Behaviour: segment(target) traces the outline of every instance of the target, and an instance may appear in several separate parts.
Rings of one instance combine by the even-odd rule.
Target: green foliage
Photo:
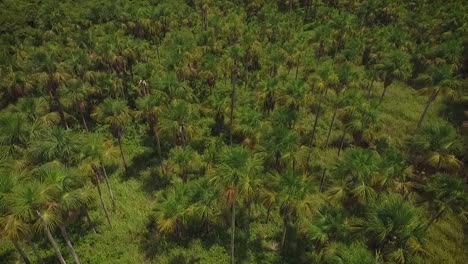
[[[468,258],[465,248],[467,208],[464,166],[466,143],[459,130],[445,120],[463,120],[439,111],[464,101],[467,72],[466,6],[461,0],[413,3],[402,1],[276,1],[178,0],[58,1],[4,0],[0,5],[0,222],[0,259],[6,263],[26,262],[125,263],[363,263],[461,263]]]

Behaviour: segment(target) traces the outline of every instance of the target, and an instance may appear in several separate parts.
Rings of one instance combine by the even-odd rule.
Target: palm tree
[[[63,89],[63,95],[60,99],[62,104],[67,108],[79,113],[84,129],[88,132],[89,130],[86,120],[85,115],[86,110],[87,106],[87,101],[89,93],[93,90],[88,84],[84,84],[81,80],[77,79],[72,79],[67,81]]]
[[[450,175],[439,174],[432,177],[428,183],[422,188],[422,197],[424,201],[429,203],[429,207],[433,214],[433,215],[426,225],[424,230],[426,230],[446,213],[448,212],[452,212],[456,213],[464,210],[464,209],[468,203],[463,180]]]
[[[2,154],[0,155],[6,155],[15,157],[23,153],[27,146],[30,136],[30,125],[28,121],[24,118],[22,114],[18,113],[9,114],[0,116],[0,146]]]
[[[119,150],[116,148],[111,140],[108,140],[98,134],[90,134],[83,140],[84,144],[81,150],[82,159],[81,166],[83,171],[87,174],[96,176],[95,173],[99,177],[103,177],[106,183],[112,203],[113,208],[115,209],[115,198],[108,177],[106,166],[118,164],[117,160],[119,155]]]
[[[214,168],[210,173],[211,177],[211,182],[220,186],[223,190],[227,203],[231,208],[231,263],[235,263],[235,233],[236,211],[236,206],[237,198],[242,190],[242,194],[251,195],[252,191],[246,184],[247,181],[259,173],[260,173],[262,166],[262,162],[258,155],[255,155],[245,148],[240,146],[224,147],[219,157],[219,165]],[[239,188],[243,186],[243,190]]]
[[[377,197],[376,188],[380,187],[382,174],[380,168],[379,169],[380,160],[376,154],[369,150],[358,148],[350,148],[344,152],[343,158],[337,163],[333,170],[333,173],[338,184],[327,190],[327,195],[333,200],[346,202],[350,202],[354,199],[361,203],[368,203],[373,201]]]
[[[276,129],[272,129],[266,133],[262,144],[266,149],[268,154],[273,156],[273,161],[274,166],[277,171],[282,171],[280,170],[288,165],[283,163],[283,159],[288,157],[298,148],[299,140],[299,136],[295,132],[283,127],[277,127]]]
[[[69,165],[73,164],[77,161],[81,143],[81,136],[73,131],[71,130],[60,127],[55,127],[51,129],[41,131],[35,138],[36,140],[32,142],[30,150],[32,156],[42,161],[48,161],[59,160]]]
[[[283,230],[281,238],[281,247],[284,251],[286,240],[288,227],[302,218],[312,217],[322,202],[322,200],[311,180],[307,175],[301,175],[297,174],[292,171],[288,171],[282,175],[276,173],[270,177],[272,177],[271,181],[276,191],[278,198],[278,203],[281,216],[283,220]]]
[[[122,146],[122,137],[124,133],[125,126],[130,120],[130,111],[127,105],[127,102],[123,100],[106,98],[103,103],[96,107],[92,115],[90,115],[99,122],[109,125],[110,131],[113,137],[117,139],[121,155],[122,160],[126,175],[128,172],[128,168]]]
[[[423,252],[422,243],[424,236],[423,226],[419,211],[410,204],[404,201],[402,197],[398,195],[391,195],[387,196],[383,196],[370,207],[364,223],[363,221],[363,229],[364,233],[368,239],[369,243],[373,248],[382,252],[385,260],[400,263],[405,263],[410,262],[415,255],[420,254]]]
[[[384,263],[379,255],[375,255],[370,251],[368,249],[364,244],[359,242],[355,242],[350,245],[343,244],[339,244],[334,251],[336,252],[334,256],[328,257],[326,263],[335,264],[380,264]]]
[[[29,259],[27,255],[20,245],[20,241],[30,234],[32,228],[20,218],[12,214],[8,214],[10,215],[0,216],[0,233],[2,238],[6,240],[10,240],[13,244],[15,248],[21,256],[26,264],[30,264],[32,263]]]
[[[161,117],[161,128],[162,132],[173,135],[175,145],[188,145],[192,137],[197,131],[197,127],[195,123],[199,115],[198,109],[197,105],[188,103],[187,101],[176,99],[178,100],[173,100]]]
[[[462,166],[462,162],[456,157],[463,153],[463,141],[452,126],[448,125],[436,124],[437,125],[428,126],[419,131],[410,141],[410,147],[416,155],[416,161],[434,169],[451,170],[458,169]]]
[[[161,148],[161,143],[159,133],[160,130],[159,125],[159,117],[164,108],[165,98],[165,93],[159,93],[156,95],[152,95],[137,99],[137,105],[138,111],[134,112],[136,117],[144,118],[148,124],[150,130],[153,134],[155,138],[158,153],[161,164],[163,160]]]
[[[177,146],[171,150],[168,158],[164,164],[165,170],[174,175],[180,176],[184,184],[188,182],[189,176],[198,170],[202,167],[202,163],[200,155],[189,146],[181,147],[182,146]]]
[[[412,71],[410,60],[410,56],[406,52],[399,50],[392,50],[394,51],[387,52],[380,64],[376,65],[376,67],[381,74],[383,79],[383,90],[380,99],[380,103],[382,102],[388,88],[393,82],[396,79],[402,80],[406,80],[410,75]]]
[[[183,234],[183,230],[188,221],[190,213],[190,188],[183,184],[175,184],[175,185],[160,193],[157,199],[158,201],[157,205],[154,210],[156,223],[160,232],[164,234],[176,233],[180,240]]]
[[[216,222],[216,221],[221,214],[221,206],[219,201],[220,193],[218,188],[213,188],[208,178],[204,177],[197,180],[194,184],[193,201],[195,202],[192,206],[192,210],[194,217],[200,220],[206,229],[206,233],[210,231],[210,225]]]
[[[420,129],[428,110],[430,106],[437,98],[439,94],[446,96],[452,97],[455,95],[455,91],[460,85],[459,81],[455,79],[452,65],[442,64],[444,65],[436,65],[431,68],[430,74],[423,74],[418,77],[418,81],[423,82],[429,87],[422,90],[422,92],[429,95],[429,98],[423,111],[418,121],[417,129]]]
[[[341,208],[333,207],[322,207],[318,212],[304,228],[308,235],[316,244],[316,248],[320,253],[320,260],[323,256],[323,252],[327,250],[327,247],[337,242],[345,243],[349,241],[351,232],[351,224],[345,212]]]
[[[45,90],[49,97],[49,102],[51,106],[56,105],[58,109],[62,123],[68,129],[68,125],[63,107],[60,101],[60,96],[59,89],[64,82],[69,78],[69,74],[63,70],[60,66],[56,61],[56,54],[53,52],[48,52],[44,50],[38,50],[34,55],[37,67],[35,76],[34,76],[37,81]]]
[[[33,219],[38,221],[35,224],[38,229],[42,228],[54,250],[61,264],[66,264],[66,263],[56,242],[50,230],[56,227],[58,220],[55,213],[50,209],[44,207],[45,204],[53,199],[54,188],[49,185],[34,181],[27,181],[15,186],[12,192],[6,198],[9,202],[14,210],[13,212],[23,219]]]

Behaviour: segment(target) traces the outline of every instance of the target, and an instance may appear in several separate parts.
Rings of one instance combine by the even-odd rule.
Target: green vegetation
[[[0,3],[0,263],[286,263],[400,263],[465,263],[468,258],[468,207],[466,159],[467,134],[462,125],[468,105],[468,25],[466,21],[468,6],[465,1],[337,0],[150,0],[81,1],[57,0],[5,0]]]

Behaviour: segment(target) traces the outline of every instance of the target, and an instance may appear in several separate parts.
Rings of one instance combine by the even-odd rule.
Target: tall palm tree
[[[453,97],[457,88],[459,87],[460,83],[455,77],[453,71],[454,66],[450,65],[444,64],[442,65],[434,65],[430,70],[430,74],[424,74],[420,75],[417,79],[422,82],[429,87],[422,90],[422,92],[429,95],[428,100],[420,117],[417,125],[417,129],[420,129],[430,106],[437,98],[440,93],[444,96]]]
[[[10,215],[0,216],[0,233],[5,240],[10,240],[13,244],[15,248],[23,259],[26,264],[30,264],[32,263],[25,252],[22,248],[20,242],[22,240],[31,233],[31,228],[29,224],[25,223],[22,219],[12,214],[8,214]]]
[[[375,255],[370,251],[368,249],[364,244],[359,242],[355,242],[350,245],[342,244],[338,244],[337,248],[333,251],[337,252],[332,256],[328,257],[326,263],[335,264],[380,264],[384,263],[379,255]]]
[[[173,135],[175,145],[185,145],[189,144],[192,137],[197,131],[197,127],[195,123],[199,117],[199,113],[197,105],[188,103],[187,101],[181,100],[173,100],[161,117],[161,128],[162,132]]]
[[[297,174],[292,171],[288,171],[281,175],[277,173],[273,174],[271,180],[277,192],[279,209],[283,222],[283,229],[281,239],[281,247],[284,251],[287,235],[287,231],[290,225],[301,219],[313,216],[320,206],[323,200],[316,189],[311,180],[307,175],[303,175]]]
[[[202,167],[202,161],[200,155],[194,150],[190,146],[180,147],[182,146],[177,146],[171,150],[168,158],[164,164],[165,169],[171,174],[179,176],[182,180],[186,184],[191,174],[193,174]]]
[[[31,136],[30,131],[30,125],[26,118],[24,118],[22,114],[18,113],[13,113],[0,116],[0,146],[2,154],[0,155],[14,156],[12,157],[22,154],[28,145],[28,142]]]
[[[460,168],[462,164],[458,157],[463,151],[463,141],[451,125],[436,124],[434,125],[428,126],[419,131],[410,141],[410,146],[416,156],[416,161],[419,163],[434,169],[441,170],[455,170]]]
[[[125,172],[128,173],[128,168],[124,153],[122,146],[122,138],[124,134],[125,127],[131,119],[130,114],[130,110],[127,105],[127,102],[123,100],[106,98],[100,105],[95,108],[91,116],[99,122],[103,123],[109,126],[110,131],[113,137],[117,139]]]
[[[11,194],[6,197],[11,204],[15,214],[16,214],[22,218],[37,220],[35,224],[36,228],[40,229],[42,228],[54,250],[61,264],[66,264],[65,260],[62,255],[61,251],[56,242],[50,230],[56,227],[58,220],[54,211],[43,206],[53,199],[54,188],[49,185],[41,183],[37,181],[27,181],[15,186]]]
[[[144,118],[148,124],[150,130],[153,134],[155,138],[158,153],[161,164],[163,160],[161,146],[159,122],[159,117],[164,108],[165,98],[165,93],[159,93],[156,95],[152,95],[143,97],[137,99],[137,105],[138,111],[135,112],[135,116],[138,118]]]
[[[429,208],[433,214],[433,215],[426,225],[425,230],[429,228],[447,212],[452,212],[456,213],[463,212],[468,204],[468,200],[467,198],[463,180],[450,175],[439,174],[432,177],[428,183],[422,188],[422,195],[423,201],[429,203]]]
[[[34,55],[34,59],[37,63],[35,64],[36,68],[35,80],[42,86],[49,97],[49,102],[53,107],[55,104],[58,109],[62,123],[68,129],[68,125],[62,103],[60,101],[60,89],[62,84],[69,78],[70,74],[65,71],[64,70],[57,61],[57,55],[56,53],[40,49]]]
[[[184,226],[187,224],[190,214],[190,190],[186,185],[180,184],[175,184],[175,185],[160,193],[157,199],[158,201],[157,205],[154,210],[156,223],[160,232],[167,234],[175,233],[179,238],[182,238]]]
[[[289,157],[298,147],[299,141],[299,136],[295,132],[283,127],[278,127],[275,129],[271,129],[265,134],[262,145],[266,148],[268,154],[272,156],[274,166],[277,171],[282,171],[280,170],[289,164],[284,164],[284,159]]]
[[[364,204],[371,202],[377,197],[376,189],[380,187],[382,174],[379,167],[380,161],[379,157],[374,153],[372,151],[360,148],[352,148],[345,151],[342,159],[335,165],[333,172],[335,179],[338,184],[328,189],[326,193],[332,200],[350,203],[354,200]]]
[[[81,167],[84,172],[88,175],[94,175],[94,177],[97,172],[98,177],[103,177],[106,183],[112,203],[113,208],[115,209],[115,199],[110,182],[109,181],[106,166],[114,165],[118,164],[119,150],[115,146],[111,140],[108,140],[98,134],[90,134],[82,140],[84,144],[81,149]]]
[[[85,115],[87,106],[88,96],[94,89],[88,84],[83,83],[80,79],[71,79],[66,82],[63,89],[63,95],[60,99],[61,103],[67,108],[73,111],[76,111],[80,116],[83,127],[85,131],[89,131],[88,124],[87,124]]]
[[[60,127],[55,127],[51,129],[42,131],[35,137],[30,149],[31,155],[41,161],[48,161],[59,160],[69,165],[74,164],[78,159],[78,155],[81,144],[81,135],[71,130]]]
[[[397,263],[406,263],[410,261],[417,255],[423,253],[423,248],[422,244],[424,237],[423,225],[419,211],[409,203],[404,201],[402,197],[398,195],[390,195],[388,196],[383,196],[370,207],[363,226],[364,233],[368,239],[370,245],[375,249],[379,250],[383,255],[385,260],[389,261],[393,261]]]
[[[210,231],[210,226],[216,222],[221,214],[221,209],[222,207],[220,203],[219,198],[221,194],[218,188],[213,188],[208,178],[204,177],[195,182],[193,188],[194,188],[193,199],[194,203],[192,206],[192,210],[194,217],[200,220],[206,229],[206,233]]]
[[[236,205],[241,189],[238,188],[244,184],[246,179],[253,177],[260,172],[262,165],[261,159],[256,155],[255,155],[245,148],[240,146],[234,146],[230,147],[225,147],[221,152],[219,158],[219,164],[210,172],[211,178],[211,182],[220,186],[223,190],[227,203],[231,208],[231,263],[235,263],[235,239]],[[249,194],[253,191],[248,188],[242,189],[243,194]]]
[[[327,250],[327,247],[332,245],[337,242],[345,243],[349,241],[351,233],[351,224],[349,218],[341,208],[333,207],[322,207],[314,217],[312,217],[311,221],[306,224],[304,228],[309,237],[316,243],[316,249],[319,253],[320,259],[323,259],[323,252]]]
[[[376,65],[376,67],[381,74],[383,79],[383,90],[380,98],[380,102],[382,102],[387,91],[389,86],[392,84],[395,79],[406,80],[410,75],[412,71],[410,60],[410,56],[406,52],[399,50],[393,50],[386,53],[381,63]]]

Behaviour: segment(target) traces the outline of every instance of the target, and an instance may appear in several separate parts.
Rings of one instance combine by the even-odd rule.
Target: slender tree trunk
[[[35,256],[38,263],[44,264],[44,262],[37,249],[34,244],[29,237],[28,239],[27,237],[26,241],[29,246],[32,250]]]
[[[232,203],[231,207],[232,211],[231,216],[231,233],[232,231],[231,238],[231,264],[234,264],[235,262],[235,223],[236,219],[235,212],[236,207],[235,206],[235,199]]]
[[[299,58],[296,63],[295,74],[295,80],[299,79],[298,78],[299,64]]]
[[[58,105],[59,114],[62,121],[66,129],[70,129],[69,128],[68,124],[66,120],[64,111],[63,106],[59,100],[60,99],[56,98],[55,99]]]
[[[97,173],[95,173],[96,181],[96,185],[100,199],[101,203],[103,208],[108,222],[111,228],[112,228],[112,225],[109,214],[107,207],[102,196],[102,194],[100,186],[100,182],[99,177]]]
[[[159,46],[160,45],[156,45],[156,50],[158,62],[159,65],[161,65],[160,55]]]
[[[250,236],[250,231],[251,215],[251,203],[249,202],[247,206],[247,243],[249,242]]]
[[[112,207],[115,211],[116,206],[115,205],[115,200],[111,186],[109,182],[108,176],[105,168],[101,163],[101,166],[103,173],[106,185],[108,189],[110,197],[111,197],[112,205]]]
[[[340,147],[338,151],[338,156],[340,156],[340,154],[343,148],[344,144],[345,137],[346,133],[346,128],[344,128],[343,131],[341,139]]]
[[[231,95],[230,112],[230,116],[229,135],[230,143],[232,146],[232,134],[233,124],[234,112],[235,94],[236,79],[236,75],[234,74],[233,73],[232,80],[232,88]]]
[[[324,181],[326,173],[326,168],[324,168],[322,174],[322,176],[320,180],[320,186],[319,191],[322,192],[323,186]]]
[[[163,164],[163,160],[161,146],[159,134],[157,130],[157,129],[156,125],[152,125],[151,131],[152,129],[155,138],[157,147],[158,155],[160,162],[161,173],[164,175],[165,175],[165,170]]]
[[[13,240],[13,239],[11,240],[19,254],[20,254],[26,264],[32,264],[32,263],[29,259],[27,255],[24,251],[19,244],[17,240]]]
[[[380,98],[379,103],[380,105],[382,103],[388,87],[384,86],[383,91]]]
[[[58,258],[61,264],[66,264],[66,263],[57,244],[56,243],[45,220],[42,216],[40,212],[37,209],[35,212],[36,214],[39,218],[50,243],[51,243]]]
[[[317,126],[319,117],[319,111],[320,113],[321,104],[323,99],[322,97],[324,96],[321,96],[321,97],[315,111],[315,118],[312,132],[310,145],[312,148]],[[326,90],[325,89],[324,94],[326,93]]]
[[[94,222],[91,218],[88,211],[90,210],[88,208],[85,204],[84,209],[84,210],[86,218],[92,229],[93,233],[97,233]]]
[[[441,210],[439,210],[439,212],[435,215],[433,216],[424,229],[424,231],[427,231],[428,230],[430,226],[432,226],[439,217],[445,212],[446,208],[445,208]]]
[[[281,242],[281,249],[284,250],[285,243],[287,230],[287,222],[286,218],[283,218],[283,228]]]
[[[80,114],[82,121],[84,127],[86,132],[89,132],[89,130],[84,116],[82,111],[78,111],[80,112]]]
[[[430,97],[428,100],[424,109],[417,124],[417,128],[418,130],[421,126],[424,120],[429,108],[432,103],[436,98],[439,92],[440,92],[440,88],[438,88]]]
[[[159,134],[157,130],[156,125],[152,125],[152,129],[156,142],[158,154],[158,156],[160,160],[161,163],[163,161],[162,154],[160,139]]]
[[[128,177],[128,167],[126,162],[125,157],[122,146],[121,141],[121,137],[117,137],[120,151],[125,171]]]
[[[367,88],[368,91],[367,98],[369,101],[372,95],[373,87],[374,81],[375,83],[375,78],[373,77]]]
[[[74,259],[74,261],[76,264],[80,264],[80,261],[78,256],[70,240],[67,232],[66,231],[65,227],[62,225],[60,225],[59,228],[64,239],[72,254]]]
[[[335,120],[338,108],[339,107],[335,107],[331,122],[329,128],[327,135],[325,146],[325,148],[328,148],[329,141],[333,127]]]

